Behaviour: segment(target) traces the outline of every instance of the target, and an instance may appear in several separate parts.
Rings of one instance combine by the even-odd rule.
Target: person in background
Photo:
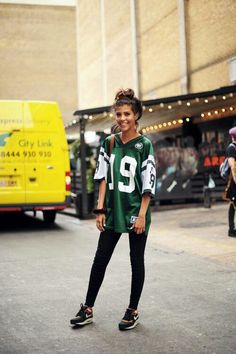
[[[228,223],[229,225],[228,236],[232,237],[236,237],[235,222],[234,222],[236,203],[236,162],[235,164],[236,156],[236,127],[234,127],[229,130],[229,134],[230,136],[232,141],[228,146],[226,150],[226,157],[228,157],[229,164],[231,171],[227,184],[226,189],[226,198],[230,201],[228,213]]]
[[[80,309],[75,318],[71,319],[70,324],[82,326],[93,322],[93,309],[96,298],[104,278],[106,269],[118,241],[123,233],[129,233],[129,244],[132,275],[130,301],[124,315],[118,326],[121,331],[135,328],[139,321],[138,306],[143,287],[145,274],[144,257],[145,248],[151,220],[149,203],[155,192],[156,173],[153,147],[150,140],[137,131],[137,121],[141,118],[143,109],[141,102],[134,94],[132,88],[117,92],[113,107],[120,132],[114,134],[113,144],[111,144],[111,135],[105,139],[101,147],[94,179],[99,182],[99,193],[97,207],[94,211],[96,215],[96,225],[100,233],[97,249],[91,271],[85,303],[81,305]]]

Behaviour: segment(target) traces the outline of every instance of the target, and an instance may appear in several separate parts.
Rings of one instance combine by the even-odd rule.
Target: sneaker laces
[[[123,320],[129,321],[133,320],[133,316],[138,315],[138,311],[136,310],[127,308],[127,309],[123,318]]]
[[[83,313],[92,314],[93,312],[93,310],[89,307],[88,306],[83,304],[82,302],[80,305],[80,309],[77,315],[79,315]]]

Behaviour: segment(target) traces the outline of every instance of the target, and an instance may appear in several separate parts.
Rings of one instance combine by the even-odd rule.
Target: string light
[[[205,116],[212,117],[216,116],[221,117],[221,114],[227,112],[228,110],[228,114],[230,110],[232,113],[235,109],[235,107],[231,106],[227,108],[218,109],[214,111],[204,112],[206,113],[201,113],[201,117],[204,118]]]
[[[145,133],[152,132],[152,131],[160,129],[165,128],[171,127],[172,125],[181,124],[183,123],[183,119],[179,119],[178,121],[176,120],[171,121],[173,122],[169,121],[169,122],[160,123],[157,125],[146,127],[142,129],[142,132]],[[186,121],[189,122],[191,118],[187,116]]]
[[[235,111],[235,107],[231,106],[229,107],[223,108],[219,108],[212,111],[205,112],[200,115],[202,118],[206,118],[207,116],[211,119],[213,119],[209,117],[219,116],[215,118],[220,118],[222,114],[228,111],[228,113],[231,112]],[[172,125],[181,124],[183,123],[183,119],[180,119],[176,120],[175,120],[158,124],[159,125],[155,124],[154,126],[150,126],[142,129],[143,134],[144,133],[151,130],[151,131],[160,129],[168,127],[171,127]],[[192,103],[196,102],[200,102],[201,99],[198,97],[194,97],[196,98],[189,101],[182,102],[182,100],[178,100],[176,104],[181,105],[186,102],[186,106],[190,107]],[[80,122],[78,121],[80,120],[73,119],[73,120],[64,124],[64,127],[67,128]],[[170,110],[173,109],[173,105],[161,102],[158,106],[162,108],[167,107],[169,111]],[[108,116],[113,119],[114,115],[114,113],[105,111],[102,114],[104,118]],[[230,92],[229,94],[221,96],[222,100],[227,100],[228,97],[235,97],[234,93]],[[216,100],[218,96],[214,95],[213,96],[205,98],[203,102],[208,103],[210,99]],[[147,110],[147,108],[150,113],[154,112],[154,108],[143,105],[143,111]],[[92,120],[94,119],[94,116],[85,114],[81,118]],[[188,117],[184,119],[187,122],[188,122],[192,119]]]
[[[156,131],[160,129],[165,128],[167,129],[173,125],[179,124],[183,124],[184,120],[185,122],[189,122],[191,121],[191,117],[184,117],[186,118],[165,122],[157,124],[159,125],[155,124],[155,125],[144,128],[142,130],[143,133],[149,132]],[[229,115],[229,111],[231,112],[235,111],[236,107],[232,106],[229,107],[224,108],[218,109],[220,108],[211,111],[205,112],[203,112],[199,115],[203,118],[209,117],[210,120],[216,118],[220,118],[223,116],[222,113],[228,112]],[[172,105],[167,105],[168,109],[172,109]],[[208,103],[209,102],[207,98],[203,102]],[[186,104],[189,106],[192,104],[188,101]],[[222,99],[225,100],[227,96],[222,96]],[[151,112],[154,110],[150,107],[149,110]],[[73,124],[75,121],[74,119],[73,123],[69,123],[69,125]],[[92,117],[94,116],[89,116],[90,119],[94,118]],[[233,97],[233,93],[229,96]],[[177,101],[181,102],[182,105],[182,101]],[[199,99],[195,101],[199,101]],[[164,106],[163,102],[162,105]],[[214,100],[214,95],[213,98]]]

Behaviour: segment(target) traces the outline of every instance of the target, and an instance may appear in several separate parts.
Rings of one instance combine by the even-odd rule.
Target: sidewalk
[[[203,207],[203,203],[196,203],[186,204],[182,203],[184,204],[178,204],[174,205],[174,204],[161,205],[161,206],[157,204],[155,206],[151,207],[152,213],[158,212],[160,211],[175,210],[192,208],[196,207],[197,208],[201,208]],[[63,214],[76,217],[78,218],[75,208],[72,203],[70,206],[59,212],[62,214]]]
[[[227,237],[228,226],[227,228],[228,204],[224,202],[213,204],[211,208],[205,208],[200,204],[159,206],[155,207],[152,213],[152,223],[150,231],[150,237],[153,242],[157,242],[159,246],[164,245],[179,250],[193,254],[230,265],[236,265],[236,238]],[[78,218],[75,209],[71,206],[60,213],[70,216]],[[154,235],[159,236],[160,232],[162,237],[155,239]]]
[[[211,208],[207,209],[201,206],[193,208],[180,209],[165,211],[159,211],[152,213],[152,224],[150,233],[152,242],[156,243],[159,247],[163,245],[179,252],[185,252],[189,254],[201,257],[213,261],[220,262],[226,265],[232,266],[236,266],[236,238],[229,237],[227,236],[228,232],[228,205],[225,201],[221,203],[213,204]]]
[[[90,271],[97,245],[99,233],[96,229],[94,220],[83,220],[60,213],[57,217],[55,225],[47,227],[41,217],[35,218],[26,214],[12,222],[15,218],[1,220],[2,229],[0,240],[0,264],[1,296],[0,309],[3,320],[0,329],[0,352],[6,354],[47,354],[62,353],[75,354],[79,353],[90,354],[179,354],[236,354],[236,238],[227,237],[227,203],[214,205],[209,209],[198,207],[152,212],[152,222],[145,253],[146,268],[144,289],[139,303],[140,323],[134,330],[123,333],[118,330],[118,323],[122,317],[129,301],[131,275],[129,253],[129,243],[126,233],[120,238],[106,272],[105,278],[97,298],[94,310],[94,323],[83,328],[70,328],[69,321],[77,312],[86,294]]]

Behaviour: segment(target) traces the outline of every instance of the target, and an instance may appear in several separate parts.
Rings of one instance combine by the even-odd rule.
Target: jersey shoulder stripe
[[[108,139],[106,139],[103,143],[100,149],[99,155],[98,157],[96,170],[94,176],[94,180],[100,181],[104,179],[106,180],[107,178],[107,173],[110,161],[110,158],[107,152],[107,143]]]
[[[109,159],[110,159],[104,148],[105,147],[101,147],[99,155],[101,155],[107,163],[109,163]]]
[[[148,155],[148,158],[145,160],[143,162],[141,166],[141,170],[144,170],[147,166],[149,164],[153,165],[155,168],[155,160],[153,155]]]

